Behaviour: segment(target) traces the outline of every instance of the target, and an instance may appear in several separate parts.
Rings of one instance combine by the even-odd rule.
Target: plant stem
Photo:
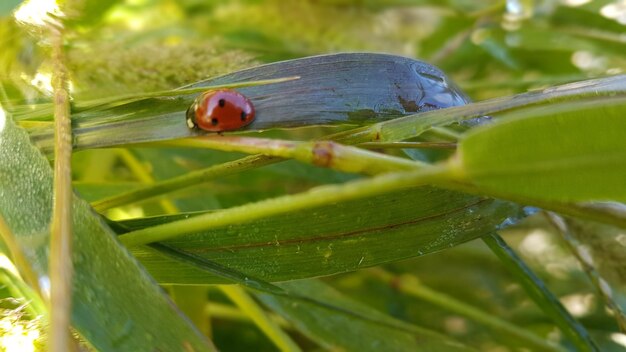
[[[207,148],[225,151],[235,151],[253,154],[258,153],[270,156],[293,159],[317,166],[330,168],[344,172],[361,173],[373,175],[386,172],[417,169],[428,165],[424,163],[387,155],[349,146],[345,146],[335,142],[329,141],[304,142],[273,139],[267,139],[244,137],[207,136],[199,138],[178,140],[173,143],[164,142],[159,144],[192,147]]]
[[[368,179],[353,181],[340,185],[328,185],[317,187],[302,193],[274,198],[205,214],[190,218],[127,233],[118,237],[121,242],[128,246],[132,246],[161,241],[172,238],[209,229],[230,225],[303,209],[307,209],[343,201],[364,198],[404,188],[427,184],[446,176],[449,170],[444,166],[440,167],[432,166],[420,170],[386,174]]]
[[[506,243],[499,235],[495,233],[481,238],[492,251],[515,277],[535,303],[546,313],[561,330],[575,345],[577,351],[597,351],[597,348],[584,327],[570,315],[560,302],[545,285],[512,249]]]
[[[52,82],[53,87],[55,130],[55,148],[53,209],[50,244],[49,269],[51,285],[49,350],[55,352],[62,352],[69,351],[74,344],[70,334],[71,314],[72,280],[73,273],[72,256],[72,194],[71,171],[72,135],[70,115],[70,107],[67,76],[67,72],[63,50],[63,37],[62,28],[51,24],[52,61],[54,66]]]
[[[251,318],[254,323],[264,332],[281,351],[288,352],[297,352],[301,351],[300,347],[279,327],[277,323],[268,316],[263,310],[242,288],[237,285],[220,285],[219,287],[226,296]]]
[[[205,310],[211,317],[249,323],[254,323],[249,315],[246,315],[242,310],[238,309],[233,306],[215,302],[205,305]],[[274,324],[285,330],[293,330],[294,328],[289,322],[279,315],[272,313],[267,313]]]
[[[549,343],[537,336],[523,329],[497,317],[491,315],[443,293],[433,290],[420,283],[415,276],[406,274],[400,276],[396,276],[380,268],[367,269],[373,276],[395,287],[401,292],[413,297],[421,299],[447,310],[461,315],[487,326],[495,331],[518,339],[525,342],[535,350],[548,351],[565,351],[560,347]]]
[[[358,145],[358,147],[370,149],[392,149],[401,148],[399,149],[408,148],[439,149],[455,149],[457,146],[457,144],[452,142],[366,142]]]
[[[274,163],[283,159],[268,157],[261,155],[255,155],[210,167],[185,174],[185,175],[158,182],[150,186],[117,195],[94,202],[92,205],[97,211],[101,211],[143,200],[180,189],[200,184],[216,177],[224,176],[233,174],[247,170]]]

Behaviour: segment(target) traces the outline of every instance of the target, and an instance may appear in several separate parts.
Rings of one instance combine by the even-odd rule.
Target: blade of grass
[[[596,268],[593,258],[590,256],[588,247],[582,244],[572,233],[576,228],[577,221],[572,219],[565,219],[553,213],[545,212],[545,216],[561,235],[566,244],[578,261],[591,282],[604,301],[606,307],[613,313],[619,329],[622,333],[626,333],[626,315],[615,298],[611,288],[607,281],[602,277]]]
[[[241,289],[234,285],[230,287],[225,286],[221,287],[225,294],[251,317],[254,323],[283,351],[300,351],[299,347],[277,325],[271,322],[259,306]],[[238,282],[243,282],[245,286],[250,286],[256,289],[263,287],[269,290],[280,289],[262,281],[228,269],[211,263],[198,262],[192,255],[188,255],[166,245],[158,244],[153,244],[152,247],[171,256],[177,260],[189,263],[192,262],[219,275],[225,275]],[[199,296],[197,290],[190,290],[191,286],[173,286],[175,302],[187,313],[191,313],[192,320],[201,331],[210,332],[208,326],[204,321],[210,319],[203,310],[198,311],[192,304],[206,299],[206,290],[201,286],[194,286],[202,292]],[[128,150],[121,151],[125,160],[131,167],[132,172],[144,182],[154,182],[153,178]],[[170,200],[164,200],[160,203],[167,212],[178,213],[176,206]],[[189,298],[193,298],[193,302],[189,302]],[[193,293],[193,297],[188,296]],[[181,301],[180,298],[186,298]]]
[[[70,350],[73,344],[70,332],[73,267],[72,258],[72,197],[71,172],[72,132],[70,116],[70,100],[68,88],[68,78],[63,49],[63,33],[62,22],[57,25],[52,23],[48,26],[51,32],[52,60],[54,67],[52,80],[54,107],[55,133],[55,152],[53,197],[54,201],[52,217],[49,261],[51,288],[50,306],[49,349],[54,352],[62,352]]]
[[[186,95],[204,92],[209,90],[224,89],[226,88],[231,89],[256,86],[286,82],[301,78],[297,76],[261,80],[212,85],[202,87],[188,88],[180,88],[160,91],[129,94],[85,101],[79,101],[74,103],[72,107],[73,112],[76,113],[93,109],[107,109],[141,100],[152,98],[173,97]],[[43,123],[47,116],[52,115],[53,109],[53,104],[43,103],[41,104],[17,106],[13,109],[17,119],[23,124],[29,122],[24,120],[40,118],[45,118],[44,121],[31,121],[33,123]]]
[[[136,177],[142,182],[149,185],[155,183],[155,180],[135,156],[129,151],[125,149],[121,149],[118,154],[124,162],[134,175]],[[159,201],[160,205],[166,213],[173,214],[178,212],[173,202],[167,199],[163,199]]]
[[[389,328],[416,335],[423,338],[446,339],[446,338],[432,331],[407,323],[390,318],[384,314],[378,313],[373,316],[371,313],[344,307],[343,305],[338,305],[333,302],[330,303],[307,295],[270,283],[229,268],[212,261],[191,254],[187,252],[180,251],[171,246],[155,243],[148,246],[158,250],[161,254],[169,256],[179,261],[193,265],[197,268],[204,270],[224,278],[234,283],[238,283],[251,290],[265,295],[281,297],[291,302],[299,302],[311,305],[317,309],[328,311],[332,314],[338,314],[350,317],[362,322],[367,322],[375,325]],[[463,350],[463,346],[459,346],[459,349]]]
[[[266,314],[263,310],[243,289],[236,285],[220,285],[219,288],[226,296],[251,318],[254,323],[264,332],[281,351],[288,352],[296,352],[301,351],[300,347]]]
[[[2,215],[0,213],[0,238],[8,250],[13,263],[19,271],[24,280],[39,296],[41,300],[46,300],[48,297],[43,294],[39,285],[38,278],[31,265],[26,258],[19,242],[15,239],[14,235]]]
[[[210,317],[202,310],[198,310],[197,307],[203,305],[207,299],[207,287],[200,285],[174,285],[171,289],[171,296],[177,306],[191,321],[202,333],[211,338]],[[118,150],[118,154],[130,169],[132,174],[142,182],[150,184],[154,182],[154,178],[131,152],[125,149]],[[162,199],[159,203],[166,214],[177,214],[179,211],[173,202],[167,199]]]
[[[299,79],[299,76],[291,76],[272,79],[259,80],[212,85],[202,87],[186,88],[180,88],[169,90],[131,94],[94,100],[83,102],[78,102],[73,106],[79,111],[81,111],[98,107],[104,107],[109,108],[144,99],[162,97],[171,97],[204,92],[210,90],[224,89],[226,88],[231,89],[247,87],[251,87],[286,82]]]
[[[170,294],[177,307],[185,314],[198,329],[202,333],[210,338],[212,338],[211,321],[207,311],[199,308],[204,306],[207,302],[208,298],[208,293],[209,287],[206,285],[174,285],[170,287]]]
[[[368,142],[364,143],[358,144],[358,147],[370,149],[402,149],[406,148],[435,149],[456,149],[457,144],[453,142]]]
[[[294,195],[289,195],[248,204],[165,224],[131,232],[120,236],[120,241],[128,246],[132,246],[156,242],[199,231],[261,218],[270,216],[347,200],[363,198],[407,187],[427,184],[445,178],[449,170],[445,168],[432,166],[415,171],[388,174],[373,177],[369,179],[349,182],[338,186],[334,185],[329,185],[317,187],[305,192]]]
[[[39,293],[34,291],[31,286],[27,285],[19,275],[11,268],[7,268],[7,265],[3,263],[0,267],[0,284],[7,290],[11,297],[18,298],[24,301],[24,310],[30,314],[34,318],[40,317],[45,323],[49,323],[48,307],[48,303],[43,301]]]
[[[238,283],[254,291],[265,295],[281,297],[291,303],[299,302],[333,314],[345,315],[362,323],[366,322],[377,326],[389,328],[416,335],[424,342],[433,343],[442,339],[451,342],[449,339],[434,332],[420,327],[390,318],[383,314],[379,313],[372,315],[371,311],[367,312],[342,305],[317,299],[317,297],[294,292],[289,285],[289,289],[261,280],[206,259],[177,249],[168,245],[155,243],[148,246],[158,250],[161,254],[169,256],[177,260],[194,266],[199,269],[204,270],[233,282]],[[455,345],[458,350],[466,350],[465,346]]]
[[[441,293],[422,285],[416,277],[408,274],[396,276],[380,268],[372,268],[367,270],[372,276],[395,287],[401,292],[413,297],[421,299],[447,310],[469,318],[490,328],[494,331],[517,339],[523,341],[537,351],[565,351],[563,348],[549,343],[535,335],[523,329],[497,317],[493,316],[454,298],[445,294]]]
[[[240,159],[191,172],[181,176],[158,182],[152,185],[120,194],[94,202],[92,205],[97,211],[101,211],[143,200],[151,198],[160,195],[200,184],[214,178],[229,175],[267,165],[284,160],[279,158],[269,157],[261,155],[254,155]]]
[[[470,347],[460,343],[449,336],[399,320],[344,295],[322,281],[315,279],[281,282],[280,286],[289,292],[289,296],[279,297],[263,294],[255,294],[264,304],[291,322],[296,329],[318,343],[326,350],[332,350],[373,352],[384,351],[434,351],[465,352],[476,351]],[[341,306],[341,311],[335,308]]]
[[[483,237],[483,240],[492,251],[515,277],[535,303],[546,313],[561,330],[574,344],[577,351],[598,351],[597,347],[584,327],[570,315],[560,302],[549,290],[540,278],[535,275],[532,271],[523,261],[506,243],[499,235],[495,234]]]
[[[206,305],[205,309],[212,317],[216,317],[220,319],[229,320],[240,322],[244,322],[253,323],[249,316],[233,306],[216,302],[212,302]],[[270,312],[269,317],[273,322],[275,324],[285,330],[294,330],[294,327],[290,323],[280,316],[274,313]]]

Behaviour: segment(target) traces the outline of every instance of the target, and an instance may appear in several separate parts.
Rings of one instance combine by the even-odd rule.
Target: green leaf
[[[352,201],[285,214],[179,237],[164,243],[173,248],[267,281],[280,281],[339,273],[422,255],[453,246],[480,236],[492,231],[507,218],[516,216],[519,208],[508,203],[427,187],[419,187],[395,192],[366,199]],[[185,284],[226,282],[213,275],[163,256],[153,249],[146,247],[136,247],[131,250],[159,282]],[[132,230],[169,222],[181,216],[126,221],[122,224]]]
[[[299,331],[329,350],[366,351],[469,351],[473,350],[443,335],[402,322],[342,295],[331,287],[318,280],[304,280],[279,284],[297,299],[286,296],[277,296],[266,294],[256,294],[263,303],[292,323]],[[307,297],[317,302],[325,302],[331,306],[342,308],[343,312],[327,308],[322,305],[301,299]]]
[[[502,117],[501,121],[469,132],[459,145],[459,163],[464,177],[482,189],[502,195],[524,196],[542,200],[567,201],[613,200],[626,202],[626,189],[623,184],[626,179],[626,140],[623,135],[626,130],[626,106],[621,98],[592,101],[582,104],[571,103],[554,105],[543,109],[529,109],[513,116]]]
[[[111,231],[82,198],[74,197],[73,205],[74,251],[75,274],[73,284],[72,311],[72,325],[92,346],[101,351],[131,350],[135,351],[160,349],[167,350],[183,350],[188,347],[198,351],[212,350],[212,346],[173,306],[160,288],[126,250],[119,245]],[[2,114],[0,122],[0,212],[21,246],[28,249],[26,255],[43,285],[47,282],[49,227],[52,211],[52,171],[48,162],[29,142],[26,132],[16,127],[13,122]]]

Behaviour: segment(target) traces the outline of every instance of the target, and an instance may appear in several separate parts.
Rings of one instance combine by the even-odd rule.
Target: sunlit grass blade
[[[548,315],[561,330],[574,344],[579,351],[597,351],[598,349],[585,328],[579,322],[575,320],[554,295],[545,285],[541,279],[535,275],[529,267],[524,262],[506,243],[498,234],[492,234],[483,237],[483,240],[523,287],[527,293],[546,315]]]
[[[572,253],[578,261],[607,307],[612,313],[621,332],[626,334],[626,315],[619,301],[619,292],[623,282],[619,275],[615,275],[615,270],[610,260],[623,256],[623,246],[618,247],[613,243],[618,242],[621,231],[613,227],[571,218],[564,218],[552,213],[544,213],[550,222],[561,235]],[[599,268],[608,275],[608,280],[600,273]]]
[[[222,292],[253,320],[258,327],[264,332],[281,351],[286,352],[297,352],[301,351],[300,347],[273,321],[269,317],[257,303],[249,296],[247,292],[240,287],[233,285],[222,285],[220,288]]]
[[[119,206],[147,199],[178,190],[189,187],[196,186],[208,180],[256,168],[274,163],[282,160],[282,159],[263,156],[261,155],[255,155],[233,161],[190,172],[184,175],[155,183],[155,184],[122,193],[96,201],[92,205],[97,211],[102,211]]]

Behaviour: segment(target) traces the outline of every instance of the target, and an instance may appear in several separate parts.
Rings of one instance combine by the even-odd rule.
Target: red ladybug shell
[[[250,100],[238,92],[228,89],[220,89],[206,92],[198,97],[187,112],[187,120],[190,127],[196,127],[206,131],[217,132],[237,130],[249,124],[254,120],[255,114],[254,108]]]

